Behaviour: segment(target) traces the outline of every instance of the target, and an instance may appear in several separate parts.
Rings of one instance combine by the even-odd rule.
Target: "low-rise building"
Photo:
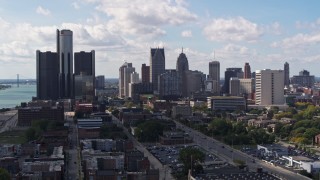
[[[178,116],[176,115],[180,115],[184,117],[187,116],[192,116],[192,110],[191,106],[185,105],[180,105],[176,106],[173,106],[172,111],[172,117],[174,118]]]
[[[227,110],[231,111],[238,110],[246,110],[246,101],[244,97],[230,96],[213,96],[207,98],[207,104],[209,109],[214,110]]]
[[[183,144],[192,143],[193,141],[191,137],[187,134],[183,132],[171,131],[166,131],[168,132],[164,132],[162,136],[160,136],[160,143],[163,145],[170,145]]]
[[[63,122],[64,120],[64,111],[62,107],[58,106],[53,106],[55,107],[31,107],[19,108],[18,111],[18,126],[31,126],[32,122],[34,121],[41,120],[46,119],[44,120],[55,121]]]

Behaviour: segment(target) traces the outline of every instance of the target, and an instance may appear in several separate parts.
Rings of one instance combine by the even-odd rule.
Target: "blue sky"
[[[44,51],[55,51],[55,29],[71,29],[74,33],[74,52],[96,50],[96,74],[112,78],[118,77],[118,70],[124,61],[131,62],[139,74],[142,62],[149,64],[149,55],[150,47],[164,47],[166,56],[166,69],[174,68],[182,46],[188,58],[190,69],[208,73],[208,63],[214,59],[220,61],[222,78],[227,67],[243,67],[245,62],[249,62],[252,70],[265,69],[282,69],[286,60],[290,65],[290,76],[294,75],[304,69],[309,70],[312,75],[320,76],[317,65],[320,60],[320,2],[316,0],[305,1],[291,0],[272,0],[268,1],[246,0],[242,1],[200,0],[129,0],[44,0],[12,1],[0,0],[0,79],[13,78],[19,73],[22,78],[35,78],[35,53],[37,49]]]

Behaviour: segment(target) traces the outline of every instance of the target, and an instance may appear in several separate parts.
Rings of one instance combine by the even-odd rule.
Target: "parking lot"
[[[179,154],[180,150],[186,147],[187,147],[187,145],[181,145],[177,146],[150,146],[146,148],[164,165],[168,165],[173,171],[182,171],[183,169],[183,164],[178,160],[179,158]],[[198,146],[196,145],[188,145],[188,146],[192,146],[199,149],[203,152],[205,153],[205,161],[203,165],[204,168],[217,168],[223,165],[225,165],[225,162],[220,159],[216,156],[207,152]]]

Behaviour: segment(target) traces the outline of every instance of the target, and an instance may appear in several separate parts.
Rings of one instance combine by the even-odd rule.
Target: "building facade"
[[[239,96],[240,94],[240,82],[239,78],[233,77],[231,79],[230,77],[229,89],[230,87],[229,91],[231,96]]]
[[[160,75],[159,78],[159,85],[158,83],[159,91],[159,95],[161,98],[168,97],[178,97],[181,95],[179,85],[179,73],[175,70],[166,70],[166,72]]]
[[[274,70],[266,69],[264,70],[257,70],[256,73],[256,104],[259,105],[280,105],[285,103],[284,94],[284,71],[282,70]]]
[[[176,68],[177,73],[178,73],[179,92],[180,91],[179,93],[183,96],[185,96],[187,95],[186,88],[186,81],[185,72],[189,70],[189,66],[187,57],[186,56],[184,52],[183,54],[183,48],[182,51],[177,59]]]
[[[220,62],[218,61],[211,61],[213,62],[209,62],[209,75],[211,79],[213,84],[212,85],[213,87],[217,87],[215,88],[213,88],[214,93],[216,93],[220,94]]]
[[[119,69],[119,97],[129,97],[129,83],[131,83],[131,75],[134,71],[135,73],[135,69],[132,65],[132,63],[129,63],[125,62]]]
[[[289,87],[290,83],[290,79],[289,68],[289,63],[287,62],[285,62],[284,67],[284,85],[287,87]]]
[[[158,86],[159,75],[165,73],[165,57],[164,48],[151,48],[150,53],[150,81],[153,85],[153,90],[157,92],[159,91]]]
[[[291,84],[295,84],[300,86],[311,87],[314,85],[315,81],[315,77],[312,75],[310,75],[310,72],[306,70],[303,70],[299,72],[299,75],[296,75],[291,78]]]
[[[60,88],[59,86],[60,94],[60,98],[67,99],[72,99],[73,97],[73,32],[69,30],[60,30],[62,31],[57,30],[57,52],[59,56],[59,63],[60,67],[59,82]]]
[[[58,54],[53,52],[42,52],[38,50],[36,52],[36,67],[37,89],[37,98],[41,100],[57,100],[59,97],[59,65]]]
[[[95,88],[98,89],[104,89],[105,85],[105,76],[101,75],[100,76],[96,76]]]
[[[229,82],[231,77],[243,78],[243,73],[242,68],[227,68],[225,72],[225,76],[224,89],[224,93],[225,93],[229,94],[230,92],[229,91],[230,89],[229,84],[230,86],[230,82]]]
[[[251,68],[248,62],[246,62],[244,68],[244,79],[250,79],[251,77]]]
[[[144,83],[149,83],[150,81],[150,66],[146,66],[146,64],[142,64],[141,71],[141,82]]]
[[[230,96],[211,96],[213,97],[208,97],[207,100],[208,109],[215,110],[226,110],[230,111],[239,110],[246,110],[246,101],[244,97]]]

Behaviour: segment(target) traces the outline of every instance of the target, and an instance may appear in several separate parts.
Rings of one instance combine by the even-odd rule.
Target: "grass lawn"
[[[25,131],[21,131],[15,130],[14,131],[10,131],[4,132],[0,134],[0,144],[20,144],[26,142],[25,134],[24,136]]]

